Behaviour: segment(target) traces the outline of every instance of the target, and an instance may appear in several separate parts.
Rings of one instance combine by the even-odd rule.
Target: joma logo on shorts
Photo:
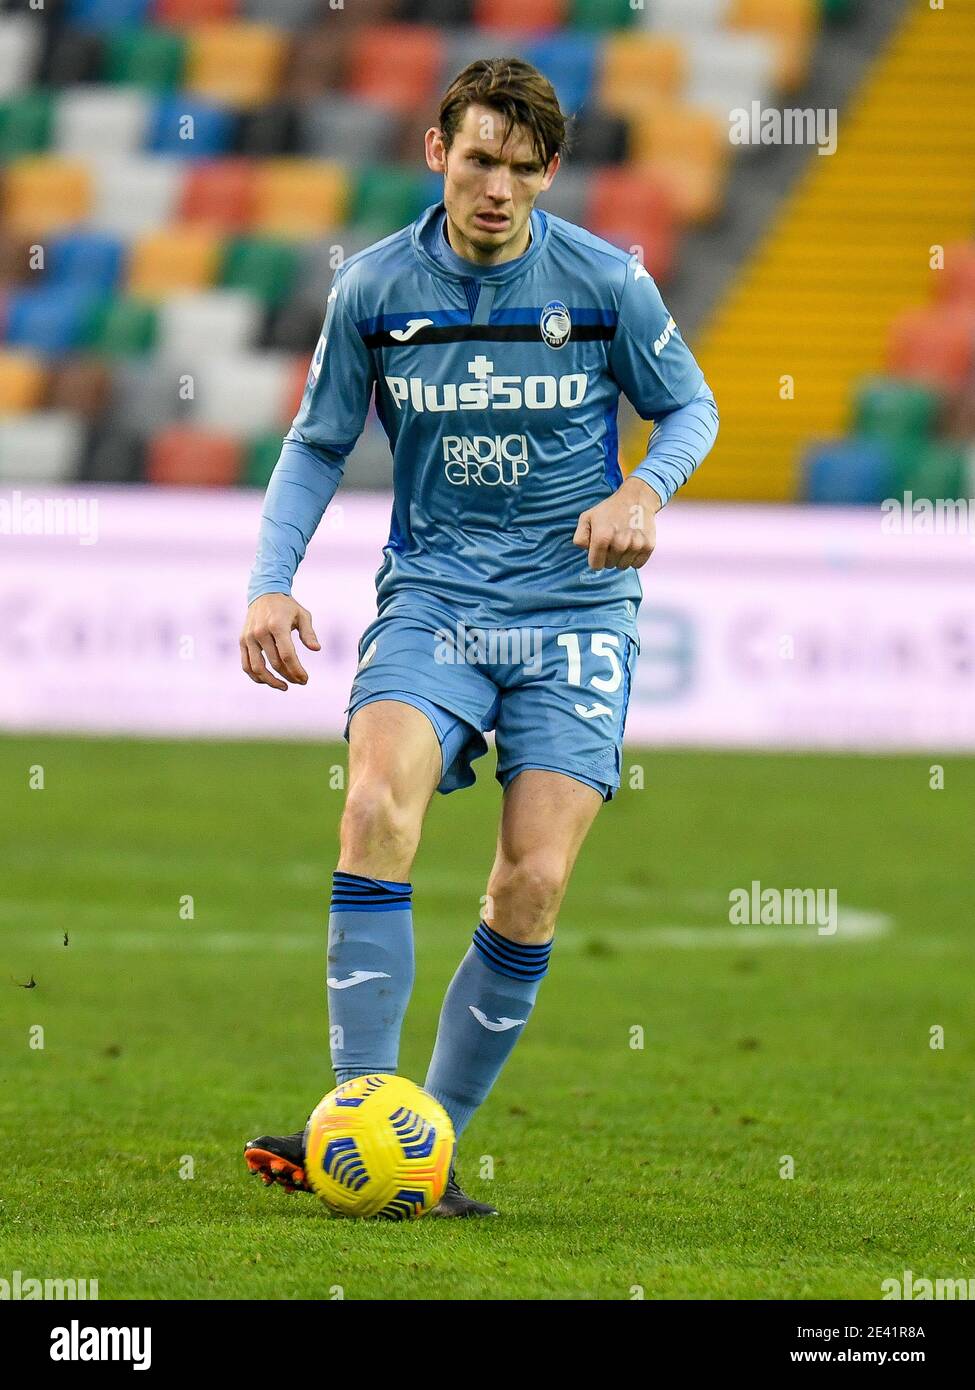
[[[446,479],[454,485],[502,486],[517,486],[520,480],[529,470],[527,439],[524,434],[467,436],[447,435],[442,438]]]

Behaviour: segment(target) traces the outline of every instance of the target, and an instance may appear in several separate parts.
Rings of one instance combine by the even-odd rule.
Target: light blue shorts
[[[556,771],[597,789],[608,801],[620,784],[623,733],[638,645],[627,635],[594,626],[490,629],[439,626],[429,616],[398,613],[377,618],[364,633],[359,646],[360,660],[347,709],[348,721],[363,705],[382,699],[400,700],[425,712],[439,737],[443,762],[439,791],[447,793],[474,783],[473,761],[488,751],[484,733],[495,731],[498,758],[497,777],[503,787],[526,768]]]

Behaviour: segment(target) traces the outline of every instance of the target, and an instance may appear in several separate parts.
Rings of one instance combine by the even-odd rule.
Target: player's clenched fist
[[[580,515],[572,543],[588,551],[588,564],[591,570],[640,568],[646,563],[653,551],[655,543],[655,514],[662,504],[659,495],[641,479],[632,477],[625,480],[616,493]]]
[[[298,657],[291,634],[295,629],[305,647],[313,651],[322,650],[314,631],[310,613],[289,596],[281,593],[269,593],[256,598],[249,607],[240,641],[241,663],[243,671],[254,681],[281,690],[287,690],[286,681],[304,685],[309,678]],[[271,667],[286,680],[277,679],[265,663],[265,656]]]

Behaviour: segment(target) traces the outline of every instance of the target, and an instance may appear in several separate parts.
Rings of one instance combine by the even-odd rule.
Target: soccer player
[[[311,614],[292,597],[292,580],[364,424],[372,395],[393,454],[393,502],[390,532],[377,578],[378,616],[362,636],[348,710],[349,778],[328,927],[327,978],[333,1068],[338,1083],[369,1073],[393,1073],[414,972],[411,869],[431,795],[469,786],[488,731],[495,731],[502,799],[497,849],[481,920],[445,996],[425,1087],[448,1110],[458,1137],[488,1094],[529,1019],[549,963],[557,914],[579,849],[600,807],[619,788],[622,738],[639,639],[640,570],[654,550],[655,515],[707,454],[718,430],[715,400],[641,259],[534,205],[556,176],[566,144],[566,122],[549,80],[524,60],[476,60],[454,79],[424,140],[427,166],[444,177],[443,198],[410,225],[351,257],[336,271],[302,401],[267,490],[240,649],[250,679],[280,690],[308,680],[291,635],[318,651]],[[244,1156],[266,1182],[304,1189],[303,1134],[251,1140]],[[617,408],[621,390],[654,428],[641,464],[624,480],[618,463]],[[439,1216],[495,1215],[495,1209],[462,1193],[453,1166]]]

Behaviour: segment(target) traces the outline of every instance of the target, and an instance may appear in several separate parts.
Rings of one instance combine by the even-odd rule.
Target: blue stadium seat
[[[151,0],[67,0],[65,7],[65,19],[78,27],[101,30],[109,30],[125,25],[134,25],[144,23]]]
[[[48,288],[35,288],[13,291],[7,299],[6,340],[8,344],[55,354],[68,351],[83,342],[102,295],[88,286],[58,286]]]
[[[801,488],[803,500],[811,503],[831,505],[876,505],[892,494],[896,486],[896,467],[893,449],[886,441],[873,438],[855,438],[816,444],[807,451],[804,458]]]
[[[528,42],[524,47],[523,57],[541,70],[554,86],[562,109],[570,114],[576,112],[591,99],[601,44],[591,35],[566,32]]]
[[[113,290],[120,280],[126,253],[126,245],[122,238],[105,232],[83,229],[65,233],[53,239],[49,248],[47,278],[50,283],[65,286],[85,286],[107,292]]]
[[[233,145],[236,123],[234,112],[224,107],[190,98],[184,93],[161,96],[150,119],[147,147],[151,152],[174,155],[184,159],[201,159],[225,153]],[[182,133],[187,116],[193,119],[193,138],[185,138]]]

